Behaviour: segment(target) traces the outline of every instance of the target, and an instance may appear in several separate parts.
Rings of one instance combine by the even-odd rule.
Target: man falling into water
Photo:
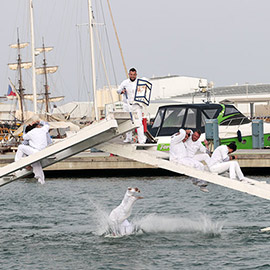
[[[134,230],[134,228],[133,224],[128,221],[127,219],[131,214],[134,203],[139,199],[143,199],[143,197],[139,196],[136,195],[140,193],[140,191],[137,187],[133,188],[129,186],[120,205],[113,209],[109,216],[109,219],[111,223],[113,234],[114,236],[119,235],[117,236],[122,236],[132,234]]]
[[[118,94],[122,94],[123,96],[123,103],[124,101],[123,110],[126,112],[136,112],[138,116],[140,123],[140,127],[137,128],[138,138],[138,143],[140,144],[144,144],[146,140],[146,138],[144,134],[144,128],[142,122],[142,106],[139,104],[134,102],[135,93],[137,84],[137,72],[135,68],[131,68],[129,71],[129,78],[123,81],[120,85],[117,91]],[[125,137],[124,143],[131,143],[132,141],[132,131],[126,133],[126,139]]]

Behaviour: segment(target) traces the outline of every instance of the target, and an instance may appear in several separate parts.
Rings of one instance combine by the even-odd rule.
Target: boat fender
[[[238,130],[237,133],[237,137],[239,142],[242,142],[242,135],[240,130]]]

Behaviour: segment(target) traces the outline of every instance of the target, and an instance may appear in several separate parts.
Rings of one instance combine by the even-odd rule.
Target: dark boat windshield
[[[189,129],[193,130],[200,129],[203,134],[205,131],[205,127],[206,119],[213,119],[220,118],[219,115],[222,111],[224,107],[219,104],[182,104],[180,105],[173,105],[160,107],[150,131],[153,136],[170,136],[175,133],[181,128]],[[226,105],[224,113],[222,117],[220,125],[234,125],[245,124],[251,121],[246,117],[232,105]]]

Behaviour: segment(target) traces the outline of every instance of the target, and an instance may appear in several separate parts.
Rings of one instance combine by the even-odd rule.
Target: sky
[[[204,78],[214,82],[214,86],[221,86],[237,84],[270,83],[270,37],[269,32],[270,18],[269,14],[270,6],[270,0],[194,0],[190,1],[178,0],[138,0],[134,1],[120,0],[110,0],[111,6],[127,67],[137,67],[139,76],[144,77],[178,75]],[[45,45],[54,46],[54,50],[47,54],[49,65],[59,65],[59,71],[50,76],[50,90],[54,96],[59,95],[66,95],[65,102],[74,101],[88,101],[91,97],[91,86],[90,51],[88,29],[88,0],[33,0],[35,28],[35,47],[42,46],[42,36],[45,40]],[[7,45],[16,42],[18,26],[21,41],[30,41],[29,10],[28,0],[8,0],[3,3],[0,10],[0,95],[6,94],[8,85],[8,77],[15,81],[17,73],[8,70],[7,63],[16,61],[16,51]],[[111,84],[119,83],[126,78],[108,10],[107,0],[92,0],[95,18],[103,52]],[[98,51],[98,44],[96,41],[96,56],[97,82],[99,88],[106,84],[100,55]],[[31,94],[31,70],[23,73],[26,92]],[[24,60],[31,60],[30,48],[22,50],[22,56]],[[43,79],[38,77],[38,91],[42,91]],[[41,63],[42,59],[39,55],[37,59],[37,64]],[[111,61],[110,50],[113,61],[113,66]],[[106,37],[108,35],[109,47]]]

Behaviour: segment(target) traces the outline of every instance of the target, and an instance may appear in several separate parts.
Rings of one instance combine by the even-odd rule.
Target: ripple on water
[[[269,225],[270,213],[268,202],[263,200],[213,185],[209,187],[211,192],[207,194],[201,192],[184,177],[162,177],[128,178],[69,179],[48,180],[45,186],[41,186],[32,181],[28,182],[23,181],[15,182],[0,189],[0,262],[3,269],[73,269],[210,269],[270,269],[268,257],[270,233],[261,233],[259,229]],[[130,220],[137,226],[137,232],[133,235],[117,238],[108,238],[103,236],[108,224],[108,213],[121,202],[127,186],[138,186],[146,199],[136,202]]]

